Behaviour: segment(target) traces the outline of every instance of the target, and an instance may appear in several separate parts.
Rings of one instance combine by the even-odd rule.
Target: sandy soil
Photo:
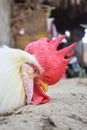
[[[31,105],[25,106],[18,110],[14,111],[14,112],[9,114],[9,113],[2,116],[0,116],[0,130],[87,130],[87,78],[81,80],[76,78],[74,79],[63,79],[52,87],[50,87],[48,93],[51,97],[51,101],[48,103],[42,105],[34,106],[36,105]]]

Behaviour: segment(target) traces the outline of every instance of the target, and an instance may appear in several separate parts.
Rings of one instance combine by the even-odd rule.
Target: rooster
[[[11,111],[21,107],[25,105],[26,104],[31,104],[33,100],[37,99],[36,98],[32,96],[37,94],[34,94],[34,81],[40,85],[40,87],[43,86],[44,82],[39,79],[40,76],[43,70],[42,69],[34,55],[32,55],[26,52],[19,49],[16,49],[10,48],[6,46],[1,46],[0,49],[0,113],[10,112]],[[44,92],[43,87],[41,89]],[[40,89],[40,88],[37,87],[36,89]]]
[[[24,51],[23,50],[10,48],[6,46],[4,46],[0,47],[0,93],[0,113],[3,113],[11,111],[21,107],[27,104],[32,104],[30,103],[37,104],[41,104],[46,103],[50,101],[50,97],[48,96],[46,92],[48,89],[48,85],[50,85],[54,84],[59,81],[65,72],[68,64],[71,59],[72,58],[65,59],[66,54],[77,44],[75,43],[61,50],[58,50],[57,52],[57,47],[63,39],[66,36],[62,36],[60,37],[51,41],[47,38],[42,38],[37,41],[30,43],[27,45]]]

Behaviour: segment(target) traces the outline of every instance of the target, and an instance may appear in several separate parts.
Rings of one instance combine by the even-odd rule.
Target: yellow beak
[[[47,84],[40,80],[40,84],[42,89],[46,92],[47,92],[48,88],[48,84]]]

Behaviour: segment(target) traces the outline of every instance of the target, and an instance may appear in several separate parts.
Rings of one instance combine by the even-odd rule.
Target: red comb
[[[51,41],[47,38],[42,38],[34,42],[30,43],[26,46],[25,51],[29,52],[30,53],[35,55],[38,61],[44,70],[42,77],[43,77],[44,82],[48,83],[46,84],[50,84],[50,85],[55,83],[60,80],[63,75],[65,72],[67,68],[67,65],[71,59],[72,58],[66,59],[65,58],[65,57],[69,51],[73,49],[76,44],[77,43],[74,43],[67,47],[63,49],[57,51],[57,48],[62,41],[64,37],[65,39],[65,35],[64,35],[62,36],[61,36]]]

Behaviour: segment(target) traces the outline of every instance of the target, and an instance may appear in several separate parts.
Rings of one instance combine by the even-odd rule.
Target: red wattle
[[[44,92],[40,86],[40,85],[39,81],[35,81],[34,90],[33,91],[34,93],[32,99],[34,103],[38,105],[38,104],[42,104],[46,103],[50,101],[50,97]]]

